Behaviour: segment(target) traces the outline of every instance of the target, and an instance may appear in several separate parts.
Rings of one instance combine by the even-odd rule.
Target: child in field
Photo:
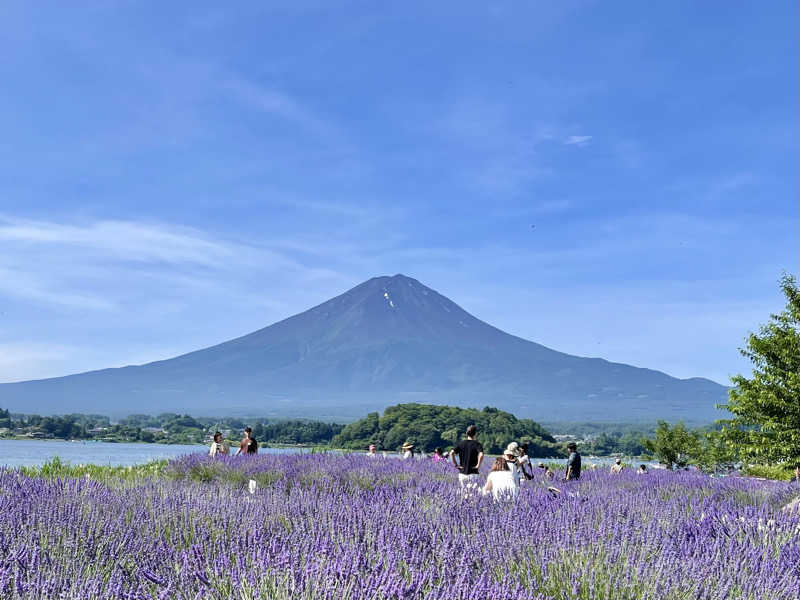
[[[436,447],[433,454],[432,459],[435,462],[440,462],[445,461],[445,457],[443,455],[443,451],[441,447]]]

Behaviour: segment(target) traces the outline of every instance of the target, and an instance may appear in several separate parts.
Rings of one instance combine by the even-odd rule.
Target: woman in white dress
[[[494,462],[483,490],[484,495],[491,493],[494,501],[508,501],[515,500],[519,492],[519,488],[516,484],[513,476],[506,459],[502,457],[498,457]]]

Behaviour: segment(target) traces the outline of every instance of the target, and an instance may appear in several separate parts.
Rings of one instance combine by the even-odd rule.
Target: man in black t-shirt
[[[475,440],[477,433],[477,429],[474,425],[470,425],[466,431],[466,439],[461,441],[454,449],[450,451],[450,459],[453,464],[459,471],[459,484],[462,489],[474,487],[477,491],[478,485],[479,471],[484,455],[482,445]],[[455,456],[458,456],[458,462],[456,462]]]

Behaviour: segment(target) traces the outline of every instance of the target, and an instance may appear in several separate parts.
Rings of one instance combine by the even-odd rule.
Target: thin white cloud
[[[296,124],[306,132],[314,134],[331,142],[349,147],[344,134],[332,119],[323,117],[300,101],[286,92],[273,88],[257,84],[242,78],[230,76],[221,87],[235,99],[245,105],[257,110]]]
[[[59,286],[52,286],[52,278],[41,276],[34,271],[26,271],[0,266],[0,294],[64,308],[98,311],[111,311],[116,310],[117,306],[113,300],[87,291],[65,289]]]
[[[222,265],[232,257],[233,249],[228,245],[207,239],[199,231],[181,227],[166,227],[162,225],[110,220],[104,220],[78,225],[0,217],[0,243],[21,243],[38,246],[67,246],[105,252],[105,257],[140,262],[192,263],[213,266]]]
[[[564,145],[575,145],[579,147],[585,146],[589,144],[594,137],[590,135],[571,135],[564,140]]]
[[[131,221],[101,220],[78,224],[0,217],[0,293],[48,305],[85,311],[118,311],[139,301],[146,305],[152,288],[160,288],[160,292],[151,300],[165,305],[184,304],[199,291],[220,294],[220,287],[242,291],[243,296],[255,296],[248,279],[257,277],[279,281],[286,277],[309,281],[337,277],[333,271],[306,265],[284,251],[245,241],[215,238],[197,229]]]

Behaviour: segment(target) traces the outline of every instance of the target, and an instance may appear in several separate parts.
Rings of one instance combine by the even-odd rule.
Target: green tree
[[[692,457],[698,456],[698,449],[700,445],[700,437],[698,432],[688,430],[682,422],[671,427],[666,421],[659,421],[653,439],[647,439],[643,441],[643,447],[668,469],[672,470],[676,466],[680,468],[688,465]]]
[[[456,444],[463,436],[467,425],[474,424],[478,429],[478,438],[487,453],[500,453],[510,441],[530,441],[532,456],[558,456],[561,449],[552,436],[539,424],[529,419],[517,419],[514,415],[489,406],[481,410],[445,406],[410,403],[387,407],[382,417],[372,412],[364,419],[346,426],[330,441],[333,447],[353,449],[364,449],[371,442],[384,449],[396,450],[406,441],[413,442],[418,450],[428,452],[437,446],[445,448]]]
[[[759,333],[749,333],[746,346],[739,351],[754,364],[751,378],[740,375],[732,377],[733,388],[730,392],[728,404],[719,406],[734,414],[731,419],[721,420],[723,438],[743,457],[761,463],[791,461],[800,461],[800,290],[794,277],[785,274],[781,279],[780,285],[787,301],[786,307],[780,314],[772,314],[768,323],[760,328]]]
[[[728,471],[733,468],[736,458],[734,449],[728,444],[727,444],[719,431],[710,431],[699,437],[699,443],[692,457],[692,462],[698,466],[701,470],[707,473],[712,473],[718,470]]]

